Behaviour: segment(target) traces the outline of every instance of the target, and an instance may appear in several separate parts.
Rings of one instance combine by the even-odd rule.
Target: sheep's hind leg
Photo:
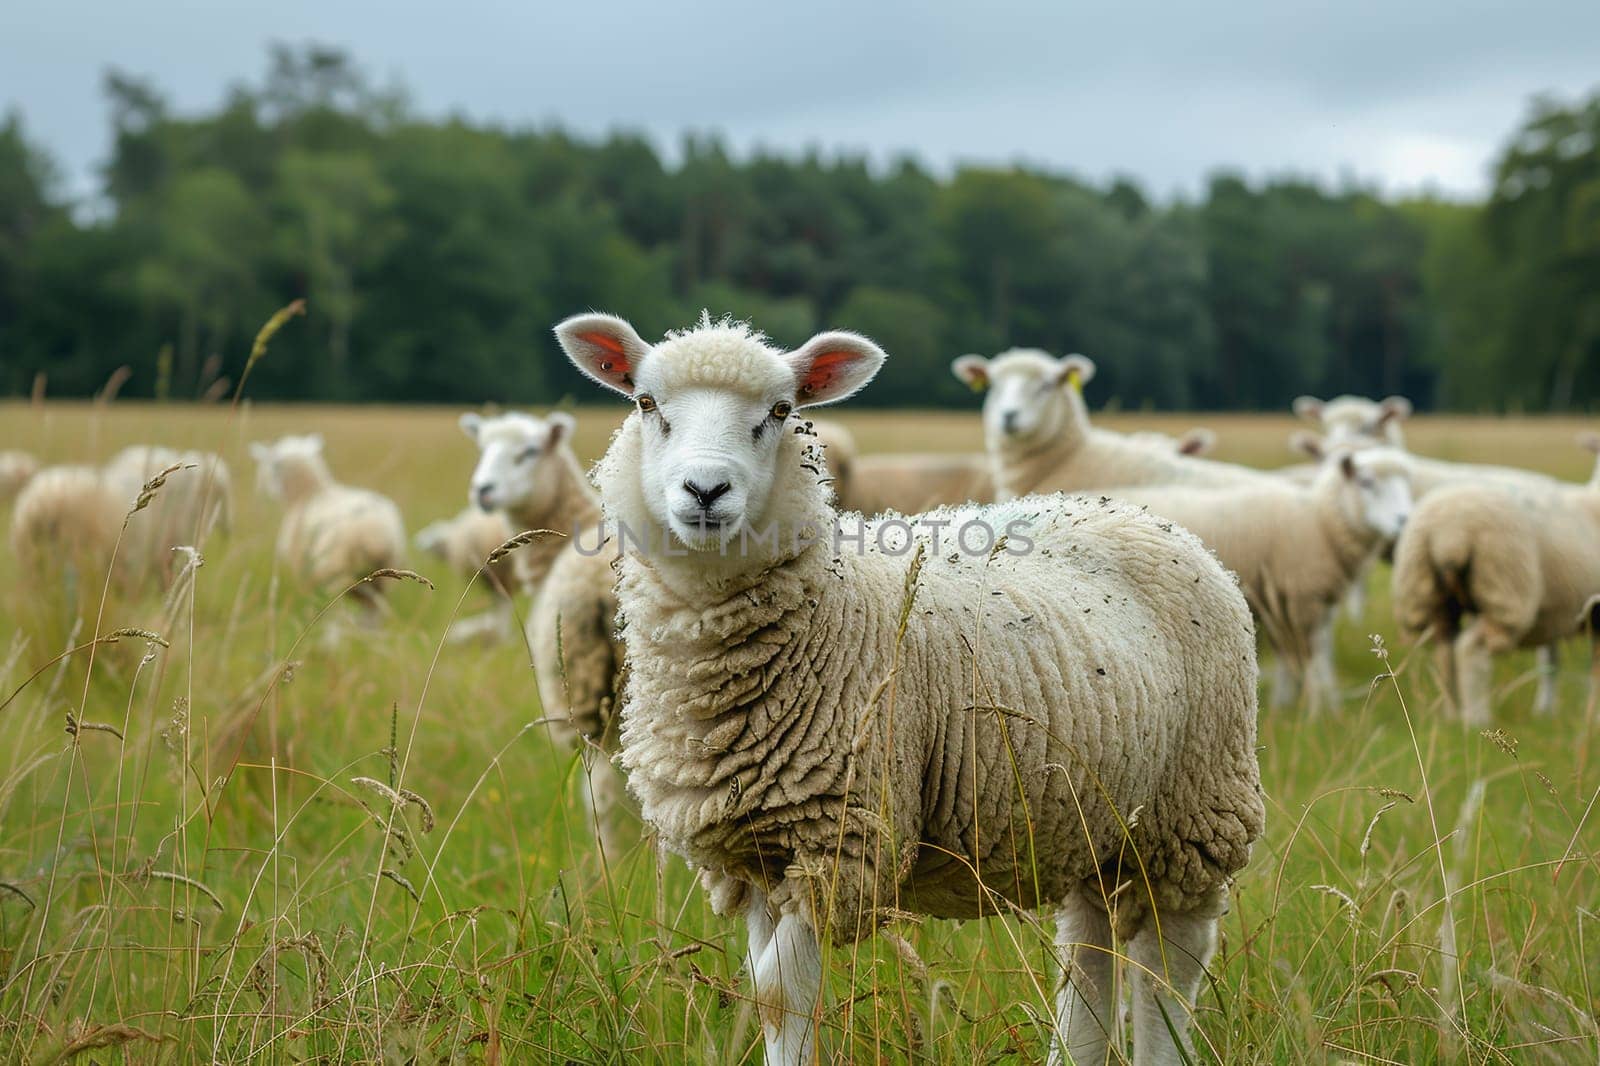
[[[1460,711],[1463,722],[1469,726],[1486,726],[1491,722],[1491,695],[1493,668],[1493,654],[1514,647],[1515,641],[1500,627],[1481,618],[1459,634],[1454,643],[1456,676],[1460,694]]]
[[[774,925],[766,900],[756,894],[747,916],[756,1004],[765,1039],[765,1065],[770,1066],[806,1066],[816,1060],[816,1015],[821,993],[822,971],[820,947],[815,930],[807,919],[792,911],[782,914]]]
[[[1161,915],[1159,937],[1153,915],[1128,947],[1134,970],[1133,993],[1134,1066],[1173,1066],[1194,1059],[1189,1033],[1194,1007],[1206,969],[1216,948],[1218,920],[1226,909],[1226,892],[1219,887],[1208,901],[1185,913]]]
[[[1113,1034],[1117,1032],[1114,979],[1115,961],[1111,928],[1106,912],[1081,893],[1068,899],[1056,915],[1056,948],[1063,971],[1056,1001],[1056,1032],[1048,1062],[1050,1066],[1062,1066],[1065,1061],[1077,1066],[1102,1066],[1107,1062]]]
[[[1538,679],[1538,687],[1534,707],[1535,714],[1548,715],[1554,712],[1559,662],[1559,648],[1556,643],[1539,646],[1536,652]]]

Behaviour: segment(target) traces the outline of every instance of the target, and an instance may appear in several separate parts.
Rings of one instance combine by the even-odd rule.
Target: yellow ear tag
[[[976,377],[968,382],[970,390],[977,393],[982,393],[988,388],[989,382],[987,376],[985,375],[980,377]]]
[[[1081,395],[1083,387],[1080,372],[1075,368],[1068,371],[1068,383],[1070,388]]]

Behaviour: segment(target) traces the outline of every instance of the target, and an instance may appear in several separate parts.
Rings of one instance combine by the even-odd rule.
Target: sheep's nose
[[[473,492],[475,500],[482,509],[489,510],[489,500],[492,494],[493,488],[493,483],[482,483],[475,486]]]
[[[708,488],[703,488],[691,480],[686,480],[682,486],[697,502],[703,510],[709,510],[713,503],[729,491],[731,487],[730,483],[724,481]]]
[[[1002,422],[1004,431],[1009,434],[1016,432],[1019,412],[1015,411],[1006,411],[1002,417]]]

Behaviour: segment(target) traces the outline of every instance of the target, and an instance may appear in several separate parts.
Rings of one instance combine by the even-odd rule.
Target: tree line
[[[152,83],[113,71],[104,80],[115,142],[93,203],[69,203],[56,170],[14,112],[0,127],[0,394],[25,394],[44,371],[51,395],[91,395],[122,365],[132,369],[122,395],[177,399],[219,395],[241,367],[255,329],[275,308],[303,296],[310,312],[252,372],[251,396],[283,400],[555,403],[583,393],[555,349],[549,326],[571,312],[598,307],[627,315],[648,337],[691,322],[704,309],[751,319],[780,343],[796,344],[821,327],[855,329],[880,341],[892,358],[863,403],[897,406],[971,404],[947,369],[954,355],[1028,345],[1097,359],[1096,394],[1127,407],[1281,410],[1297,393],[1407,394],[1422,406],[1474,410],[1587,409],[1600,391],[1600,92],[1579,103],[1537,99],[1494,163],[1492,191],[1483,203],[1386,198],[1369,188],[1214,174],[1198,199],[1157,203],[1129,179],[1099,185],[1042,169],[963,167],[944,177],[907,158],[882,167],[847,155],[733,157],[715,137],[687,136],[670,165],[646,138],[621,132],[600,139],[415,115],[400,92],[375,88],[342,52],[277,46],[259,83],[237,85],[211,114],[177,115]]]

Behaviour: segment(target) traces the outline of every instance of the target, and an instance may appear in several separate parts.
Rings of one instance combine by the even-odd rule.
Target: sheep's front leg
[[[1546,715],[1553,713],[1555,706],[1557,677],[1559,665],[1559,645],[1552,643],[1537,648],[1536,658],[1538,677],[1538,687],[1534,707],[1535,714]]]
[[[1159,937],[1153,916],[1128,947],[1133,966],[1133,994],[1134,1066],[1174,1066],[1194,1059],[1189,1033],[1194,1007],[1206,969],[1216,948],[1218,921],[1225,909],[1225,892],[1219,888],[1209,902],[1186,913],[1161,915]]]
[[[1116,1027],[1114,988],[1115,958],[1110,924],[1106,912],[1081,894],[1070,898],[1057,913],[1055,942],[1062,973],[1056,1004],[1057,1034],[1048,1060],[1049,1066],[1063,1066],[1064,1061],[1077,1066],[1101,1066],[1108,1061],[1111,1039]]]
[[[1325,621],[1313,633],[1311,639],[1311,652],[1306,671],[1305,689],[1307,694],[1308,713],[1313,716],[1334,707],[1337,701],[1337,685],[1334,667],[1333,630],[1333,617],[1331,611]]]
[[[765,1063],[769,1066],[806,1066],[816,1060],[816,1014],[820,999],[822,976],[821,952],[816,932],[808,920],[794,911],[785,912],[774,922],[765,897],[754,892],[747,916],[752,977],[754,981],[756,1004],[765,1039]]]

